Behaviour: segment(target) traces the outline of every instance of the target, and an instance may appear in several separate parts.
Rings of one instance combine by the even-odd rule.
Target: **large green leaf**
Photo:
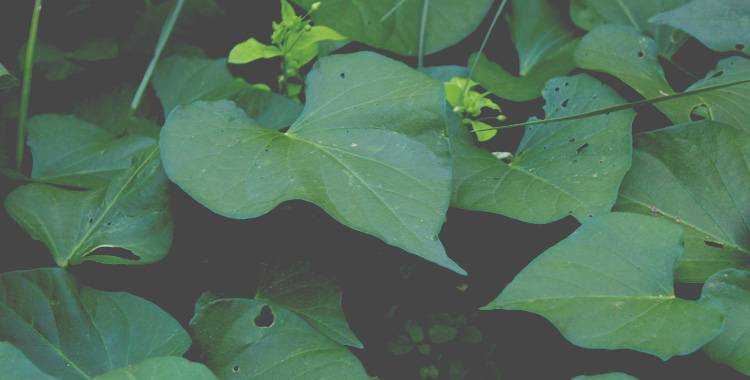
[[[615,201],[620,182],[630,166],[631,144],[631,128],[634,112],[625,111],[565,122],[552,123],[527,127],[523,140],[510,163],[506,163],[485,150],[475,146],[467,131],[455,122],[448,125],[453,156],[453,206],[466,209],[498,213],[532,223],[547,223],[572,214],[580,221],[608,212]],[[614,91],[588,75],[578,75],[571,78],[557,78],[548,82],[544,95],[547,102],[544,108],[547,118],[566,116],[624,103],[623,99]]]
[[[269,380],[301,378],[308,379],[369,379],[356,357],[346,348],[312,327],[296,314],[281,307],[254,300],[238,299],[219,299],[199,308],[190,324],[192,335],[203,353],[207,364],[220,379]]]
[[[617,24],[631,26],[654,39],[658,44],[658,52],[670,58],[687,39],[688,35],[675,28],[663,25],[658,25],[648,22],[651,17],[658,14],[679,7],[690,0],[622,0],[612,1],[590,0],[571,0],[570,15],[576,25],[586,30],[592,30],[601,25],[610,24]]]
[[[79,119],[98,126],[119,136],[126,132],[133,134],[143,135],[158,138],[159,126],[152,121],[135,115],[131,116],[130,106],[136,92],[136,88],[128,84],[121,84],[107,92],[90,97],[74,105],[74,113]],[[144,102],[138,107],[139,114],[147,114],[150,102]]]
[[[30,379],[39,380],[55,380],[55,378],[48,375],[40,370],[18,349],[13,344],[6,342],[0,342],[0,367],[3,371],[0,375],[0,379],[5,380],[26,380]]]
[[[295,313],[309,325],[341,344],[361,348],[362,344],[350,329],[347,323],[341,305],[342,290],[340,286],[333,277],[322,273],[314,268],[310,262],[297,262],[293,264],[283,263],[273,264],[264,270],[255,299],[264,302],[277,305]]]
[[[717,273],[708,280],[704,286],[702,296],[715,298],[725,305],[727,312],[725,323],[720,333],[702,348],[715,361],[727,364],[746,375],[750,375],[750,272],[731,269]]]
[[[378,237],[392,244],[460,273],[466,273],[449,259],[437,237],[449,204],[451,167],[448,145],[443,135],[445,107],[443,84],[400,63],[373,53],[364,52],[348,55],[336,55],[322,58],[307,76],[307,102],[304,112],[285,134],[258,125],[230,101],[198,102],[176,109],[163,126],[160,144],[168,177],[197,200],[219,214],[236,218],[251,218],[267,213],[280,203],[292,199],[302,199],[315,203],[343,224]]]
[[[188,103],[197,99],[206,92],[220,88],[232,82],[233,78],[226,66],[228,61],[224,59],[211,60],[202,58],[171,56],[159,62],[153,76],[152,83],[157,95],[161,102],[164,110],[164,116],[167,117],[173,109],[179,105]]]
[[[120,369],[95,377],[94,380],[159,380],[168,379],[191,380],[217,380],[217,377],[204,364],[190,362],[186,359],[178,357],[167,356],[148,359],[140,363]]]
[[[317,25],[325,25],[353,40],[402,55],[413,56],[418,55],[420,29],[424,0],[389,0],[369,1],[347,0],[329,0],[322,2],[317,10],[311,13],[311,17]],[[466,0],[458,2],[451,0],[432,0],[429,4],[424,36],[424,53],[431,54],[457,43],[474,31],[485,17],[493,1],[489,0]],[[318,0],[292,0],[308,10]]]
[[[146,264],[160,260],[167,254],[172,240],[173,224],[168,206],[167,179],[162,168],[157,145],[153,146],[140,154],[131,167],[113,180],[107,187],[86,191],[73,191],[38,183],[21,186],[10,193],[5,200],[6,210],[32,237],[43,242],[49,249],[56,263],[62,267],[88,260],[109,263]],[[131,251],[138,259],[121,258],[117,256],[90,254],[100,247],[120,247]]]
[[[66,79],[72,75],[87,70],[84,66],[75,63],[70,59],[89,61],[108,60],[116,58],[118,54],[118,48],[116,42],[113,38],[103,38],[85,42],[77,49],[71,52],[66,52],[53,44],[43,41],[36,41],[34,48],[34,53],[33,62],[43,73],[46,79],[52,81]],[[18,50],[18,59],[20,67],[24,67],[26,56],[27,44],[25,44]]]
[[[701,121],[636,135],[632,168],[624,178],[614,210],[640,213],[671,220],[679,224],[685,231],[685,252],[678,262],[675,278],[682,282],[702,282],[715,273],[725,268],[750,268],[750,193],[747,188],[750,181],[750,136],[729,126],[711,121]]]
[[[694,0],[689,3],[670,11],[659,14],[651,18],[649,22],[659,25],[666,25],[683,30],[695,37],[705,45],[714,50],[722,52],[738,50],[746,54],[750,53],[750,4],[745,0]]]
[[[724,313],[721,303],[704,297],[697,301],[689,301],[675,297],[673,289],[673,274],[675,263],[682,250],[682,232],[680,228],[661,219],[626,213],[612,213],[590,220],[569,237],[546,251],[525,268],[485,309],[498,309],[523,310],[539,314],[551,321],[570,342],[587,348],[632,349],[656,355],[664,360],[676,355],[683,355],[695,351],[715,336],[723,325]]]
[[[131,166],[132,159],[147,147],[156,144],[155,140],[147,136],[127,135],[120,137],[114,133],[78,119],[74,116],[67,116],[51,114],[36,115],[29,120],[27,145],[32,149],[33,161],[31,177],[45,182],[90,189],[105,186],[114,178]]]
[[[18,86],[19,82],[15,76],[13,76],[0,62],[0,90],[12,88]]]
[[[22,351],[32,364],[54,379],[86,379],[140,362],[146,359],[161,356],[180,356],[190,347],[190,337],[175,320],[157,306],[145,300],[126,293],[103,292],[79,285],[71,274],[61,269],[37,269],[29,271],[10,272],[0,275],[0,341],[7,341]]]
[[[575,52],[577,64],[582,68],[606,72],[618,78],[637,91],[647,99],[669,95],[675,93],[665,79],[663,70],[659,63],[654,42],[649,38],[643,36],[633,28],[619,25],[604,25],[585,35]],[[750,101],[750,83],[743,84],[657,103],[654,105],[663,112],[676,124],[689,122],[691,113],[696,107],[705,106],[713,119],[750,131],[750,108],[742,106]],[[750,60],[739,57],[730,57],[719,62],[716,69],[708,73],[704,79],[697,82],[686,90],[692,90],[731,82],[747,78],[747,73],[750,69]],[[614,44],[619,49],[611,49]]]

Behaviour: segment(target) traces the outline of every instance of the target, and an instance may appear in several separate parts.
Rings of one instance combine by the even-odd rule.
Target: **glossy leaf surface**
[[[126,293],[103,292],[79,285],[71,274],[61,269],[37,269],[29,271],[8,272],[0,275],[0,340],[9,342],[22,351],[26,358],[40,370],[55,379],[86,379],[158,356],[180,356],[190,347],[190,338],[175,320],[155,305],[145,300]]]
[[[38,183],[21,186],[9,194],[5,200],[6,210],[32,237],[43,242],[48,248],[56,263],[62,267],[88,260],[110,263],[129,263],[146,264],[160,260],[167,254],[172,240],[173,228],[171,213],[168,208],[167,179],[162,168],[158,148],[154,145],[140,154],[131,167],[117,177],[106,187],[88,191],[73,191]],[[134,260],[108,255],[90,254],[99,247],[119,247],[129,250],[138,258]]]
[[[570,236],[546,251],[525,268],[486,309],[524,310],[542,315],[553,323],[570,342],[588,348],[631,349],[652,354],[666,360],[673,356],[691,353],[713,338],[723,326],[724,312],[721,303],[705,298],[693,302],[675,297],[673,286],[673,274],[675,263],[682,251],[682,232],[679,227],[660,219],[624,213],[612,213],[593,219],[586,223]]]
[[[678,223],[685,232],[685,252],[679,259],[675,276],[679,282],[702,282],[715,273],[725,268],[748,268],[750,261],[750,195],[747,185],[750,181],[750,136],[729,126],[711,121],[701,121],[637,135],[635,139],[635,149],[632,168],[625,177],[614,210],[634,212],[661,218]]]
[[[532,223],[548,223],[572,214],[580,221],[608,212],[615,200],[617,189],[630,164],[632,111],[624,111],[589,118],[527,127],[523,140],[510,163],[506,163],[485,150],[474,146],[472,136],[454,124],[449,125],[454,168],[452,206],[473,210],[494,212]],[[572,115],[623,103],[622,97],[590,76],[578,75],[571,78],[557,78],[548,82],[544,95],[547,102],[544,107],[547,118]]]
[[[746,375],[750,375],[750,306],[750,272],[731,269],[717,273],[708,280],[704,286],[702,296],[708,297],[719,300],[727,308],[727,315],[724,326],[719,334],[702,348],[712,359],[718,362],[730,365],[738,371]]]
[[[465,272],[448,258],[438,238],[450,197],[450,157],[447,142],[443,136],[445,107],[443,84],[402,64],[372,53],[327,56],[318,62],[307,78],[307,103],[302,114],[286,133],[280,133],[257,124],[232,103],[224,101],[194,103],[177,109],[164,124],[160,141],[165,169],[170,178],[197,200],[221,215],[237,218],[257,217],[270,211],[280,203],[292,199],[308,200],[318,205],[340,222],[352,228],[375,235],[387,242],[460,273]]]

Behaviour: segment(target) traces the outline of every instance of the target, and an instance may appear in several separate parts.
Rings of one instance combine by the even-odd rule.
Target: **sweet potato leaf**
[[[639,379],[624,373],[618,372],[616,373],[611,373],[587,376],[585,375],[577,376],[571,380],[637,380]]]
[[[165,119],[169,114],[178,105],[189,103],[197,99],[206,92],[220,88],[232,82],[233,78],[226,66],[228,61],[224,59],[211,60],[202,58],[171,56],[161,61],[154,72],[152,84],[163,106]]]
[[[0,342],[0,367],[3,368],[2,380],[25,380],[29,379],[44,380],[56,380],[55,378],[48,375],[39,369],[24,355],[22,351],[16,348],[13,344],[6,342]]]
[[[511,38],[515,45],[519,58],[519,76],[525,76],[539,63],[563,51],[575,38],[573,31],[565,22],[565,16],[545,0],[512,0],[512,13],[507,19],[509,25]]]
[[[453,197],[450,203],[455,207],[473,210],[494,212],[532,223],[548,223],[572,214],[580,221],[609,212],[615,200],[617,189],[630,164],[632,110],[595,117],[528,127],[521,143],[510,163],[506,163],[485,150],[475,146],[472,138],[460,124],[448,123],[453,157]],[[623,103],[622,97],[590,76],[578,75],[571,78],[557,78],[548,82],[544,94],[547,103],[544,108],[547,118],[571,115]]]
[[[119,136],[125,133],[148,136],[157,140],[160,127],[152,121],[139,116],[148,112],[148,103],[144,103],[138,108],[139,114],[131,116],[130,111],[130,104],[136,92],[136,88],[128,84],[121,84],[102,94],[90,97],[76,104],[74,108],[74,115],[81,120],[88,122]]]
[[[712,121],[700,121],[637,135],[635,139],[635,151],[633,157],[633,166],[623,181],[614,210],[640,213],[673,221],[679,224],[685,231],[685,252],[679,259],[675,275],[677,280],[683,282],[702,282],[715,273],[725,268],[750,268],[750,193],[747,185],[750,181],[750,138],[748,134],[726,125]]]
[[[683,355],[693,352],[717,335],[722,326],[725,313],[721,303],[705,296],[695,302],[677,298],[673,289],[673,274],[675,263],[682,250],[682,232],[680,228],[664,220],[626,213],[611,213],[590,220],[570,236],[546,251],[525,268],[485,309],[523,310],[539,314],[551,321],[571,343],[588,348],[631,349],[655,355],[665,360],[675,355]]]
[[[156,380],[169,379],[192,380],[219,380],[204,364],[190,362],[185,358],[169,356],[151,358],[137,364],[116,370],[102,375],[97,376],[92,380]]]
[[[713,360],[730,365],[738,371],[746,375],[750,375],[750,306],[750,272],[731,269],[717,273],[706,282],[703,288],[702,296],[708,297],[719,300],[726,307],[727,313],[724,325],[720,333],[702,348]]]
[[[160,144],[167,176],[195,199],[221,215],[237,218],[257,217],[270,211],[283,201],[300,198],[315,203],[343,224],[378,237],[394,245],[460,273],[466,273],[449,259],[437,237],[443,222],[450,198],[450,157],[447,141],[443,135],[445,108],[443,84],[402,64],[373,53],[327,56],[318,62],[307,78],[307,103],[302,114],[286,133],[280,133],[257,124],[230,101],[198,102],[176,109],[163,126]]]

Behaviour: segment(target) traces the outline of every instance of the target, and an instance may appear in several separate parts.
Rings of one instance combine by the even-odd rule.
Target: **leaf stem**
[[[19,111],[19,115],[16,150],[16,169],[20,171],[23,159],[25,139],[25,129],[28,116],[28,112],[33,64],[33,58],[39,22],[39,18],[41,9],[41,0],[36,0],[34,7],[27,46],[24,67],[24,74],[22,87],[21,102]]]
[[[429,0],[424,0],[422,16],[421,20],[419,40],[418,55],[418,69],[421,69],[423,67],[424,45],[426,27],[429,5]]]
[[[157,63],[165,45],[172,31],[182,7],[184,3],[184,0],[176,0],[175,6],[167,18],[160,34],[154,54],[138,88],[130,107],[130,117],[134,114],[139,105],[145,91],[146,87],[149,82]]]
[[[733,86],[750,82],[750,77],[742,80],[736,81],[714,86],[698,89],[670,95],[643,100],[619,105],[575,115],[561,117],[527,122],[503,126],[475,130],[471,132],[477,132],[485,130],[500,129],[551,123],[556,122],[567,121],[579,119],[632,108],[687,96]]]

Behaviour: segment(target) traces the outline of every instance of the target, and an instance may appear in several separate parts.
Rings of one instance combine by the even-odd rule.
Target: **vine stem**
[[[16,168],[20,171],[23,159],[25,139],[25,129],[28,116],[28,112],[33,66],[33,58],[39,22],[39,18],[42,4],[40,0],[36,0],[34,7],[27,46],[24,67],[24,72],[18,125],[16,151]]]
[[[421,20],[419,40],[418,55],[418,67],[420,70],[423,66],[424,46],[426,26],[428,14],[429,4],[430,0],[424,0],[422,16]]]
[[[723,88],[742,84],[750,82],[750,77],[746,79],[708,87],[684,92],[670,95],[643,100],[619,105],[574,115],[548,119],[544,120],[539,120],[497,127],[479,129],[471,131],[475,133],[480,131],[501,129],[543,124],[574,120],[632,108],[674,99],[695,94],[711,91]]]
[[[130,117],[134,114],[139,105],[145,91],[146,87],[149,82],[164,47],[172,31],[182,7],[184,3],[184,0],[177,0],[163,27],[158,40],[154,55],[151,60],[133,99],[130,106]]]

